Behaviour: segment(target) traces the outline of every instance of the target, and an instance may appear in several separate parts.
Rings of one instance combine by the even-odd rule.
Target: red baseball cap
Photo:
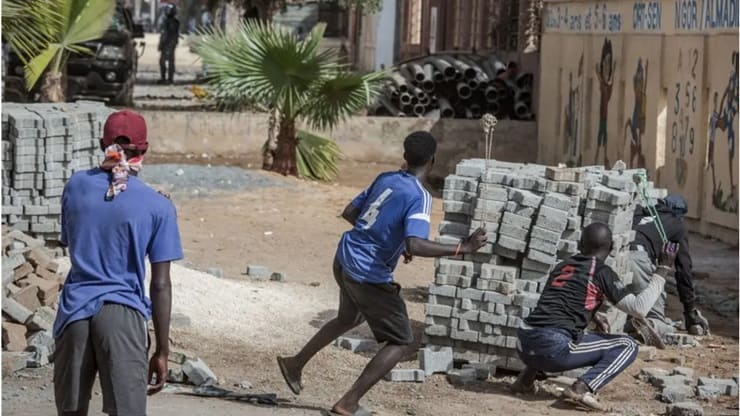
[[[122,110],[114,113],[109,116],[104,126],[102,141],[105,147],[109,146],[115,142],[119,137],[125,137],[129,139],[130,145],[121,147],[137,150],[144,152],[148,149],[146,122],[143,117],[139,114],[130,110]]]

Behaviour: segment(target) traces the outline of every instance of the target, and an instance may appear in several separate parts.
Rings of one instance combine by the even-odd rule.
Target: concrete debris
[[[476,371],[476,376],[477,380],[485,381],[490,377],[494,376],[496,372],[496,365],[491,363],[471,363],[462,365],[462,369],[472,369]]]
[[[217,377],[207,365],[200,359],[186,359],[182,366],[182,370],[191,383],[197,386],[211,386],[217,384]]]
[[[694,396],[694,389],[690,386],[683,384],[671,384],[664,387],[657,397],[661,400],[666,403],[675,403],[684,402],[690,399]]]
[[[347,337],[340,337],[335,341],[335,345],[348,350],[352,352],[358,353],[362,352],[371,351],[377,348],[378,344],[374,339],[366,339]]]
[[[725,395],[733,397],[738,397],[738,383],[733,379],[718,379],[707,377],[698,377],[697,395],[701,397],[705,397],[709,395],[713,395],[712,393],[716,391],[718,395]]]
[[[476,369],[472,368],[466,368],[462,369],[455,369],[447,373],[447,378],[450,383],[454,385],[463,385],[473,383],[478,380],[478,373]]]
[[[654,361],[657,357],[657,348],[652,346],[643,346],[641,345],[638,352],[638,358],[642,360],[647,362]]]
[[[669,345],[683,347],[696,347],[700,346],[699,342],[691,335],[678,333],[671,334],[666,334],[664,337],[664,341],[666,345]]]
[[[420,368],[424,370],[426,377],[436,373],[446,373],[453,369],[453,352],[451,347],[440,347],[428,346],[419,350],[419,360]]]
[[[187,382],[187,378],[185,374],[181,368],[169,368],[167,376],[167,382],[183,384]]]
[[[270,281],[285,282],[287,279],[286,274],[282,272],[273,272],[270,277]]]
[[[693,402],[681,402],[668,405],[666,409],[666,416],[703,416],[704,414],[702,407],[697,404]]]
[[[401,382],[423,382],[425,378],[425,374],[423,370],[417,369],[394,369],[385,376],[386,381]]]
[[[27,367],[27,362],[32,353],[28,352],[16,352],[4,351],[2,354],[2,373],[3,377],[9,376],[18,371],[23,369]]]
[[[246,390],[252,389],[253,385],[248,381],[246,380],[242,380],[242,381],[234,385],[241,389]]]
[[[560,261],[576,253],[581,228],[595,222],[605,222],[613,231],[613,249],[606,261],[627,286],[632,278],[629,268],[629,243],[635,239],[632,224],[634,211],[640,200],[632,178],[643,169],[612,171],[599,167],[569,168],[469,159],[458,163],[456,174],[446,177],[443,193],[444,217],[440,225],[438,241],[454,245],[479,226],[486,226],[489,243],[474,254],[437,260],[434,284],[429,289],[423,343],[428,346],[453,348],[453,359],[493,364],[499,368],[518,370],[523,367],[516,351],[517,331],[522,321],[536,306],[551,268]],[[613,307],[604,307],[613,330],[621,331],[627,316]]]
[[[21,351],[25,350],[27,346],[26,335],[26,328],[24,325],[7,322],[2,322],[2,346],[5,351]]]
[[[247,266],[246,274],[250,277],[257,280],[265,280],[270,277],[271,273],[269,268],[264,266],[252,265]]]

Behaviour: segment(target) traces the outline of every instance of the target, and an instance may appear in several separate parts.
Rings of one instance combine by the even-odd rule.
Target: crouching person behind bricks
[[[627,335],[608,334],[608,322],[595,313],[605,298],[629,315],[644,317],[663,290],[666,276],[670,273],[669,267],[660,267],[642,292],[637,295],[632,294],[622,283],[614,271],[604,263],[611,250],[612,234],[607,225],[595,222],[584,229],[580,243],[581,252],[557,265],[551,273],[537,306],[524,322],[519,331],[518,353],[526,367],[512,387],[513,392],[530,392],[534,390],[534,382],[538,372],[561,372],[586,367],[592,367],[563,393],[565,397],[589,408],[597,410],[605,410],[595,395],[600,389],[628,367],[636,357],[638,350],[636,342]],[[665,248],[661,264],[673,264],[676,247],[672,245]],[[592,318],[604,333],[596,334],[584,334],[584,330]]]
[[[100,167],[74,174],[65,187],[62,200],[62,225],[61,242],[69,247],[71,267],[60,298],[59,309],[54,326],[56,345],[54,372],[55,399],[59,416],[87,415],[93,384],[98,373],[103,397],[103,412],[112,415],[146,415],[146,395],[155,393],[163,387],[167,374],[168,340],[171,303],[170,262],[183,257],[174,204],[135,177],[148,146],[144,119],[136,113],[124,110],[113,114],[106,121],[101,147],[105,152],[105,158]],[[148,364],[147,355],[149,346],[147,320],[153,315],[157,348]],[[151,303],[145,293],[145,259],[147,255],[152,268],[150,289]],[[153,386],[146,387],[154,374],[156,381]]]

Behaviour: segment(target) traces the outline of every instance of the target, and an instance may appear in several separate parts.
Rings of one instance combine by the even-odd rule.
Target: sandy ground
[[[179,265],[173,267],[174,311],[190,317],[191,326],[172,330],[175,346],[195,353],[209,364],[226,388],[247,379],[254,387],[248,392],[275,392],[287,403],[277,410],[242,403],[160,394],[150,399],[150,415],[314,415],[329,407],[353,381],[370,358],[331,346],[320,352],[304,371],[305,391],[298,397],[290,394],[274,362],[275,355],[295,352],[335,312],[337,291],[330,269],[338,238],[349,226],[337,217],[341,210],[376,174],[398,165],[369,165],[344,162],[339,184],[318,184],[269,175],[283,186],[211,194],[206,197],[175,196],[188,269]],[[556,399],[554,387],[548,386],[535,396],[513,397],[505,390],[513,375],[504,373],[488,381],[455,388],[440,375],[431,376],[422,384],[380,382],[362,402],[381,415],[466,415],[489,414],[570,415],[578,412]],[[602,400],[614,408],[615,414],[632,415],[661,414],[666,406],[653,398],[657,390],[633,378],[642,367],[673,368],[677,359],[696,369],[697,376],[733,377],[738,375],[738,318],[721,318],[708,312],[715,334],[701,340],[702,348],[669,349],[659,352],[657,361],[646,363],[640,359],[602,392]],[[49,368],[3,379],[3,412],[9,415],[45,415],[53,413],[51,374]],[[713,285],[738,293],[738,249],[697,236],[691,236],[696,270],[703,276],[702,284]],[[417,259],[411,265],[399,265],[395,278],[402,284],[417,339],[422,334],[426,288],[433,280],[433,260]],[[248,264],[264,265],[287,274],[288,282],[253,282],[243,274]],[[703,403],[706,415],[737,414],[737,398]],[[217,278],[191,269],[222,268],[226,278]],[[441,200],[434,199],[433,229],[441,218]],[[408,368],[417,367],[416,356],[409,356],[400,365]],[[92,409],[99,409],[100,396],[97,388]],[[676,298],[670,298],[671,311],[679,311]],[[354,332],[367,335],[369,330],[362,326]]]

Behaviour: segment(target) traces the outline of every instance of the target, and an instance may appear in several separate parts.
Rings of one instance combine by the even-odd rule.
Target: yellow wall
[[[548,164],[609,165],[620,159],[632,167],[645,167],[658,185],[683,195],[689,202],[689,217],[699,220],[704,225],[738,229],[738,174],[740,170],[736,153],[731,158],[730,145],[732,136],[737,147],[738,122],[737,107],[738,0],[656,0],[652,1],[570,2],[546,1],[543,17],[538,128],[539,162]]]

